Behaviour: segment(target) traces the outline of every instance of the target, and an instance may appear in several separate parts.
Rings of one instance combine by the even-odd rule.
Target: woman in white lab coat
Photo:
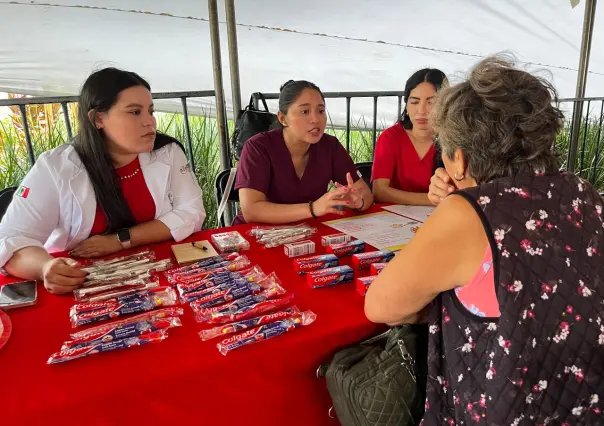
[[[112,68],[106,68],[92,74],[83,85],[80,97],[78,117],[79,131],[72,144],[66,144],[41,155],[22,183],[0,224],[0,268],[19,278],[43,280],[46,288],[52,293],[67,293],[80,286],[85,278],[76,261],[65,258],[54,259],[49,253],[68,250],[71,257],[88,258],[111,254],[127,248],[173,239],[179,241],[200,230],[205,216],[201,191],[180,144],[175,139],[157,133],[149,84],[136,74]]]

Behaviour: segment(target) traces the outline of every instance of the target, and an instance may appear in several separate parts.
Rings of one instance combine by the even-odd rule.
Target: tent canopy
[[[514,53],[522,66],[551,80],[562,97],[574,97],[577,75],[585,1],[573,10],[567,0],[511,0],[504,2],[457,0],[422,2],[403,0],[356,1],[342,0],[296,2],[281,0],[238,0],[236,6],[241,84],[244,105],[252,91],[277,92],[281,83],[292,78],[312,80],[326,91],[402,90],[406,80],[415,70],[425,67],[441,68],[454,82],[483,56],[505,51]],[[0,91],[37,95],[74,95],[91,71],[107,66],[115,66],[137,72],[150,81],[153,91],[188,91],[213,89],[213,84],[207,1],[105,0],[0,1]],[[597,55],[604,43],[604,11],[597,11],[586,96],[604,96],[604,55]],[[225,94],[229,113],[231,102],[224,3],[219,1]],[[379,100],[379,122],[387,124],[396,119],[396,99]],[[341,125],[345,119],[345,100],[329,100],[328,107],[333,121]],[[372,100],[352,100],[353,115],[371,120]],[[208,107],[213,99],[199,99],[191,104]],[[162,107],[179,110],[176,103]]]

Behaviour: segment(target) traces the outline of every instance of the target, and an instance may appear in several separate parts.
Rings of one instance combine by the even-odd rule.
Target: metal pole
[[[226,0],[225,4],[228,42],[230,75],[232,94],[233,114],[233,118],[236,119],[241,111],[241,97],[240,78],[238,54],[237,32],[236,27],[235,4],[235,0]]]
[[[373,160],[375,152],[375,149],[377,137],[377,114],[378,96],[375,96],[373,100],[374,100],[373,107],[373,120],[372,139],[373,143],[372,160]]]
[[[66,102],[62,102],[64,103],[61,103],[62,109],[64,116],[69,141],[73,138],[72,129],[70,121],[68,106]]]
[[[402,101],[403,97],[402,96],[398,96],[397,99],[397,117],[396,121],[399,122],[397,121],[401,120],[402,110]]]
[[[589,67],[589,59],[590,55],[597,0],[585,0],[585,10],[584,19],[582,40],[576,91],[576,98],[583,98],[585,95],[585,90]],[[571,130],[571,138],[569,146],[569,159],[568,168],[570,172],[575,172],[575,167],[583,108],[583,102],[579,101],[574,104],[573,115],[573,120]]]
[[[594,159],[593,169],[591,179],[591,184],[595,184],[596,177],[596,173],[599,157],[600,145],[601,133],[604,117],[604,101],[601,101],[601,108],[599,124],[597,136],[596,141],[596,149]]]
[[[191,169],[195,176],[197,176],[195,165],[191,134],[187,103],[187,97],[181,97],[181,101],[183,109],[183,114],[185,127],[185,131],[187,142],[187,146],[188,158]]]
[[[210,32],[212,55],[214,84],[215,88],[216,110],[216,116],[218,128],[220,145],[220,151],[221,169],[224,170],[230,168],[230,163],[228,143],[225,113],[225,105],[222,72],[221,55],[217,0],[208,0]]]
[[[587,106],[587,113],[585,119],[584,127],[585,129],[583,135],[584,135],[582,143],[581,156],[580,161],[579,174],[583,176],[583,170],[586,144],[588,131],[589,115],[591,101],[588,101]]]
[[[23,129],[25,133],[27,153],[29,158],[30,163],[30,167],[33,167],[35,160],[35,156],[32,143],[27,116],[26,109],[25,105],[19,105],[19,109],[22,117]]]
[[[226,110],[225,105],[222,75],[222,70],[220,40],[217,0],[208,0],[208,4],[211,44],[216,107],[216,117],[218,129],[220,145],[220,152],[221,170],[228,170],[231,166],[227,133]],[[231,213],[228,208],[225,212],[225,223],[231,224],[232,219]]]
[[[350,134],[351,130],[350,126],[351,114],[351,98],[347,96],[346,101],[346,148],[347,152],[350,152]]]

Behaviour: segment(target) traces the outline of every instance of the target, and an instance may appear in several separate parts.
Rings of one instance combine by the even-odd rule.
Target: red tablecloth
[[[73,298],[50,295],[40,286],[37,306],[8,311],[13,324],[12,336],[0,353],[0,424],[4,426],[48,424],[77,425],[159,424],[232,425],[337,425],[337,421],[329,418],[330,398],[323,379],[315,377],[317,366],[330,360],[334,351],[377,332],[379,327],[366,320],[363,311],[363,300],[351,283],[312,291],[294,271],[291,260],[283,255],[283,248],[265,249],[249,237],[251,248],[246,254],[267,273],[275,271],[288,291],[296,294],[296,304],[302,309],[311,309],[318,315],[315,323],[277,338],[239,349],[225,356],[216,351],[216,341],[202,342],[196,334],[202,327],[194,321],[190,308],[186,305],[182,327],[170,330],[170,337],[161,343],[91,356],[59,365],[45,365],[49,355],[57,351],[73,330],[67,317]],[[159,259],[171,256],[171,242],[152,246]],[[196,233],[189,240],[209,240],[212,233],[225,230]],[[335,232],[332,228],[317,223],[320,236]],[[318,253],[323,253],[319,236],[315,236]],[[0,285],[17,280],[0,277]],[[234,228],[245,234],[250,225]]]

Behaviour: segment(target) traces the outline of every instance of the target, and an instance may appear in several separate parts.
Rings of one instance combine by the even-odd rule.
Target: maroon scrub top
[[[359,179],[356,168],[350,156],[335,136],[324,134],[318,143],[310,145],[308,163],[301,179],[297,176],[290,154],[283,137],[283,130],[277,129],[258,134],[251,138],[245,143],[238,166],[235,189],[250,188],[264,193],[269,202],[280,204],[291,204],[306,203],[317,200],[327,192],[328,186],[331,181],[346,185],[346,174],[350,173],[355,182]],[[245,223],[243,216],[240,212],[235,219],[233,225]]]

